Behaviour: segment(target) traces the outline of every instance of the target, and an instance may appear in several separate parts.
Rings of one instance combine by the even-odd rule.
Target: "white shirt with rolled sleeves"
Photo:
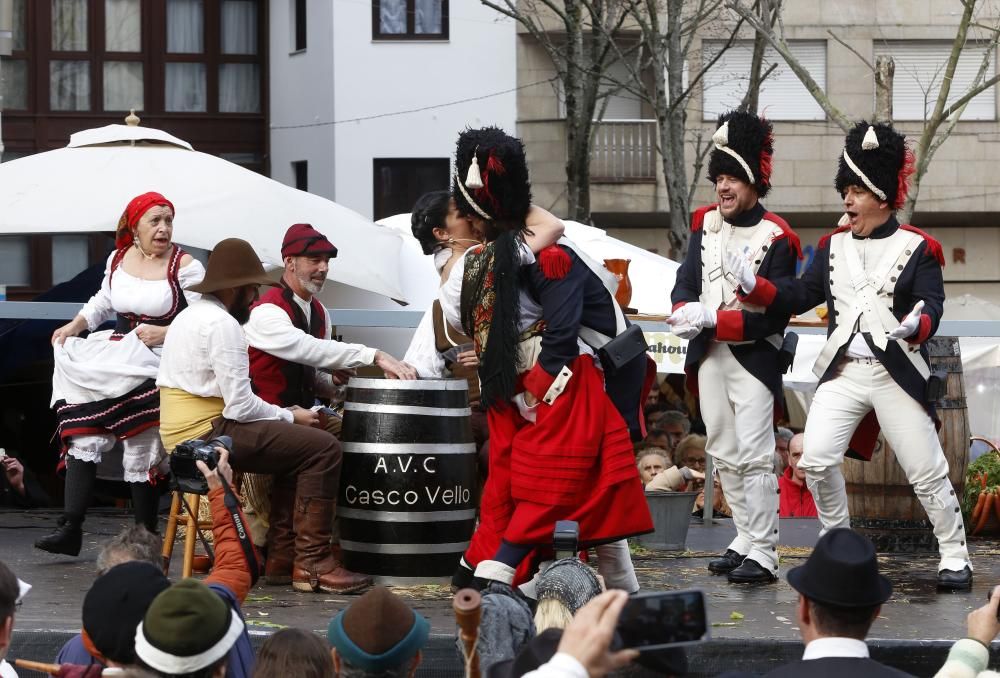
[[[278,420],[294,423],[291,411],[266,402],[253,393],[250,382],[248,348],[241,326],[214,296],[205,295],[202,299],[191,304],[174,319],[165,339],[156,386],[179,389],[200,397],[221,397],[225,405],[222,414],[226,419],[243,423],[267,420]]]
[[[287,361],[323,369],[337,370],[372,365],[375,360],[376,349],[362,345],[331,340],[331,324],[328,312],[324,323],[324,336],[320,340],[295,327],[287,313],[276,305],[264,303],[254,308],[244,329],[247,342],[253,347]],[[293,294],[293,299],[304,311],[308,320],[310,316],[310,304]]]

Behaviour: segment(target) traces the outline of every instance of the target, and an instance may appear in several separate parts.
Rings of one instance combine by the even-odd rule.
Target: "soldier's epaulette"
[[[789,247],[799,260],[803,258],[800,239],[798,235],[794,232],[786,221],[780,216],[770,212],[765,212],[764,218],[776,224],[782,230],[782,234],[774,238],[775,241],[787,238]]]
[[[926,241],[926,253],[930,256],[935,257],[941,267],[945,267],[945,260],[942,246],[940,242],[925,232],[909,224],[901,224],[900,228],[904,230],[918,234]]]
[[[692,213],[691,224],[691,231],[694,232],[701,230],[704,222],[705,215],[718,207],[718,202],[710,205],[704,206],[697,209]]]
[[[846,231],[850,229],[850,225],[846,225],[842,226],[838,226],[835,230],[823,236],[822,236],[818,244],[817,249],[822,249],[828,247],[830,238],[834,235]]]
[[[537,256],[538,266],[545,278],[552,280],[563,279],[569,272],[572,265],[572,261],[568,253],[560,246],[553,244],[541,250]]]

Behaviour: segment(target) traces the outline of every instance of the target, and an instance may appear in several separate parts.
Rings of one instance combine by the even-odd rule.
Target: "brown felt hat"
[[[278,284],[267,276],[258,256],[247,241],[237,238],[228,238],[218,243],[209,256],[205,277],[202,282],[188,288],[191,292],[202,293],[210,293],[225,289],[251,285],[269,285],[274,286]]]
[[[429,632],[429,624],[425,618],[413,610],[399,597],[383,586],[377,586],[360,597],[350,607],[333,618],[328,629],[328,640],[342,658],[346,659],[352,665],[367,671],[378,672],[399,666],[405,661],[413,657],[426,643]]]

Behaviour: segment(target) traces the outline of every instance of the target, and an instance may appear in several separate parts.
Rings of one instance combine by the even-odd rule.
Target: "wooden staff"
[[[466,658],[465,674],[466,678],[480,678],[479,657],[476,648],[479,632],[479,627],[481,615],[481,596],[476,590],[466,588],[458,591],[453,598],[453,609],[460,632],[459,636],[463,645],[463,653]]]
[[[60,669],[60,664],[52,664],[20,659],[15,659],[14,663],[16,667],[28,670],[55,676],[58,676]]]

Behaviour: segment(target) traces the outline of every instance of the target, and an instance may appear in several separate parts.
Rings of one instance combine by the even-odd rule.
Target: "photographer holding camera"
[[[279,534],[294,533],[291,579],[296,590],[347,594],[370,586],[370,578],[345,570],[331,551],[331,533],[342,454],[339,442],[332,434],[313,426],[319,421],[317,413],[299,407],[283,408],[267,403],[251,391],[248,348],[240,325],[246,322],[260,285],[272,285],[250,243],[233,237],[219,243],[211,254],[203,282],[196,286],[203,298],[189,305],[174,321],[164,343],[158,380],[161,402],[161,435],[165,449],[171,452],[183,441],[230,436],[233,446],[229,456],[234,470],[274,475],[276,486],[294,486],[295,491],[280,495],[288,505],[273,512],[267,541]]]
[[[997,615],[1000,608],[1000,587],[992,587],[987,604],[969,613],[967,620],[967,637],[958,641],[952,646],[946,662],[934,678],[999,678],[1000,673],[987,670],[991,643],[1000,633],[1000,620]]]

